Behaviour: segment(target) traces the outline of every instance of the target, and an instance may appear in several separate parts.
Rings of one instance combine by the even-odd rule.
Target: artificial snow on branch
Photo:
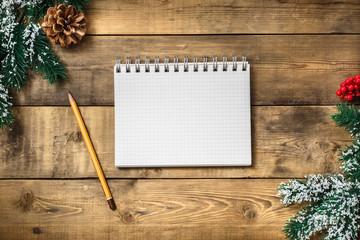
[[[11,108],[12,104],[13,103],[9,102],[10,98],[8,94],[8,90],[1,84],[2,75],[0,75],[0,115],[1,113],[0,120],[0,128],[7,127],[10,129],[11,124],[14,118]]]
[[[332,175],[310,175],[303,181],[293,179],[288,183],[282,183],[277,190],[283,204],[288,205],[295,203],[301,204],[305,203],[309,204],[296,213],[286,224],[283,231],[288,239],[297,240],[309,239],[316,234],[320,234],[321,239],[328,240],[345,240],[356,239],[358,230],[360,225],[360,204],[359,200],[360,194],[360,185],[359,181],[360,173],[359,155],[358,128],[360,120],[360,115],[358,109],[353,105],[342,104],[336,105],[340,113],[331,116],[338,126],[344,126],[355,139],[352,146],[347,146],[346,150],[341,152],[339,156],[339,161],[344,174]]]
[[[2,0],[0,3],[0,96],[0,128],[6,128],[11,129],[11,125],[14,119],[11,109],[12,105],[9,101],[10,97],[8,95],[9,90],[14,89],[19,90],[24,86],[27,75],[29,69],[39,73],[52,84],[66,78],[65,66],[61,63],[59,57],[51,50],[48,39],[39,24],[39,22],[46,14],[49,8],[59,4],[72,5],[76,11],[84,11],[90,0]]]

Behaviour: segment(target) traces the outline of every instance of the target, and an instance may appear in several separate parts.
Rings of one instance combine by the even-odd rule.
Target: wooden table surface
[[[288,178],[299,178],[312,173],[339,173],[336,157],[338,148],[351,141],[348,135],[330,120],[329,115],[336,112],[334,105],[340,101],[335,93],[341,81],[360,72],[360,1],[289,0],[285,1],[198,1],[156,0],[142,1],[93,0],[87,11],[88,31],[80,45],[67,49],[54,46],[56,52],[67,66],[69,79],[56,86],[51,86],[39,76],[32,73],[24,89],[14,95],[16,122],[12,132],[0,131],[0,239],[217,239],[284,239],[281,230],[284,223],[298,208],[294,206],[286,207],[280,204],[275,188]],[[251,67],[252,130],[253,162],[252,167],[192,168],[144,168],[118,169],[114,167],[114,120],[113,67],[116,57],[154,56],[220,56],[246,55]],[[116,212],[109,209],[68,101],[66,89],[70,89],[76,97],[118,208]]]

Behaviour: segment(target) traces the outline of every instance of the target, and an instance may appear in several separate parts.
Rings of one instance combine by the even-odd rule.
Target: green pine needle
[[[336,105],[336,106],[339,111],[339,113],[331,116],[332,120],[336,121],[336,126],[344,127],[344,129],[350,132],[351,136],[355,138],[357,140],[360,135],[360,114],[359,112],[354,105],[349,105],[342,103],[340,103]]]
[[[295,240],[304,240],[313,237],[318,233],[322,234],[321,239],[328,240],[344,240],[357,239],[358,233],[360,226],[360,216],[359,212],[360,204],[360,111],[353,105],[341,103],[336,106],[339,112],[330,117],[336,122],[336,126],[344,127],[351,135],[355,140],[351,146],[347,146],[339,155],[339,162],[344,174],[332,175],[309,175],[305,181],[291,180],[290,183],[282,183],[277,190],[283,204],[288,205],[296,203],[308,203],[309,205],[301,210],[286,223],[283,232],[288,239]],[[321,236],[316,236],[318,240]]]
[[[67,78],[66,70],[64,66],[60,61],[59,57],[53,53],[53,52],[50,48],[49,44],[44,32],[41,29],[35,40],[34,48],[35,54],[31,60],[31,64],[35,72],[39,72],[46,80],[47,78],[50,84],[57,84],[61,80]]]
[[[284,233],[286,238],[292,240],[301,240],[306,238],[306,236],[310,236],[314,234],[315,233],[313,228],[304,229],[309,226],[308,225],[309,215],[313,214],[314,204],[307,206],[298,211],[294,216],[290,218],[283,228],[282,233]],[[300,222],[298,219],[300,218],[304,219],[304,220]]]
[[[22,37],[24,29],[23,24],[19,24],[14,27],[13,32],[13,36],[12,41],[14,44],[9,48],[5,54],[2,62],[3,64],[1,73],[4,77],[3,78],[3,83],[6,89],[16,88],[18,91],[22,87],[27,76],[27,68],[28,66],[25,60],[25,49]]]
[[[5,129],[3,128],[8,128],[6,129],[11,130],[11,127],[14,120],[14,117],[13,112],[11,108],[12,104],[8,101],[11,99],[8,95],[8,90],[4,88],[0,80],[0,128]]]
[[[73,5],[75,9],[80,11],[83,12],[90,3],[90,1],[88,0],[66,0],[60,1],[48,0],[44,0],[42,1],[44,2],[35,4],[27,6],[26,12],[27,16],[31,19],[42,19],[46,14],[49,7],[52,7],[63,3],[67,5]]]
[[[52,84],[57,83],[62,79],[67,78],[66,70],[64,66],[60,61],[59,57],[51,50],[49,42],[38,22],[46,15],[48,8],[62,4],[73,5],[75,9],[83,12],[90,3],[90,0],[51,0],[33,1],[21,0],[19,1],[10,1],[5,4],[0,4],[0,105],[0,128],[6,128],[11,129],[11,124],[14,120],[14,116],[11,108],[12,104],[9,101],[8,91],[12,88],[19,90],[24,85],[28,68],[31,67],[34,71],[39,73]]]
[[[41,19],[46,15],[48,8],[54,6],[54,1],[52,0],[43,0],[43,2],[39,4],[33,4],[28,6],[26,10],[26,15],[31,19]]]
[[[65,0],[64,3],[70,5],[74,6],[75,9],[80,11],[83,12],[90,3],[90,1],[88,0]]]

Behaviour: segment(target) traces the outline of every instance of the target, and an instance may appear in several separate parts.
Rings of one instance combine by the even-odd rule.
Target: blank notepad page
[[[198,71],[194,72],[193,65],[189,63],[188,72],[184,72],[184,67],[179,64],[179,68],[176,73],[173,66],[169,66],[169,72],[165,72],[163,64],[159,66],[159,72],[155,72],[154,66],[150,64],[150,72],[145,72],[145,66],[140,64],[140,71],[136,72],[135,65],[130,65],[130,72],[126,72],[126,66],[121,66],[120,72],[115,71],[115,166],[120,167],[212,166],[251,166],[251,130],[250,107],[250,64],[244,71],[240,68],[233,72],[230,61],[227,71],[223,71],[223,67],[220,63],[217,71],[213,71],[213,66],[209,64],[207,71],[203,71],[202,63],[198,65]]]

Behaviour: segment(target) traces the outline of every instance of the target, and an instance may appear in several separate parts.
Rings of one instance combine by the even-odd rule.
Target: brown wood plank
[[[200,1],[188,0],[184,1],[168,0],[146,0],[138,1],[99,0],[92,1],[86,13],[88,20],[88,34],[235,34],[244,33],[251,34],[278,33],[282,34],[295,33],[360,33],[360,5],[358,1],[354,0],[339,1],[303,0],[278,1],[274,0],[264,1],[250,1],[232,0],[218,1],[214,0],[208,1]]]
[[[359,73],[360,57],[358,46],[360,46],[360,35],[346,36],[341,35],[333,36],[320,35],[312,36],[247,36],[164,36],[160,37],[148,36],[132,36],[128,37],[122,36],[113,37],[109,36],[86,37],[80,45],[74,48],[66,49],[54,48],[67,66],[69,78],[57,87],[50,85],[38,75],[32,74],[24,89],[19,92],[13,94],[15,105],[69,105],[65,89],[71,89],[80,105],[113,105],[113,67],[117,55],[123,59],[127,56],[141,56],[143,61],[146,56],[151,56],[153,61],[155,56],[179,56],[182,60],[183,56],[204,55],[211,56],[215,54],[220,58],[224,54],[230,58],[232,54],[246,54],[251,66],[251,92],[253,105],[291,105],[314,104],[334,104],[340,100],[335,94],[341,81],[348,77]]]
[[[154,239],[202,239],[206,240],[215,239],[283,239],[281,229],[286,220],[297,210],[297,206],[285,207],[281,205],[275,189],[280,185],[281,179],[262,180],[236,179],[224,179],[218,180],[206,179],[190,180],[186,179],[170,180],[110,180],[109,185],[117,205],[117,211],[111,211],[108,207],[99,183],[95,180],[0,180],[1,195],[0,202],[0,235],[2,239]]]
[[[311,173],[333,173],[339,171],[336,157],[338,153],[337,148],[343,147],[344,143],[350,143],[351,139],[346,132],[339,128],[335,127],[335,123],[331,121],[329,115],[336,112],[335,107],[294,107],[282,106],[276,107],[266,106],[252,108],[253,167],[189,168],[141,168],[119,169],[114,167],[114,107],[82,107],[81,110],[86,124],[107,178],[270,178],[287,178],[296,177],[300,178]],[[16,107],[15,112],[17,119],[13,132],[2,132],[0,136],[0,158],[2,162],[0,166],[0,178],[72,178],[97,177],[70,107]]]

